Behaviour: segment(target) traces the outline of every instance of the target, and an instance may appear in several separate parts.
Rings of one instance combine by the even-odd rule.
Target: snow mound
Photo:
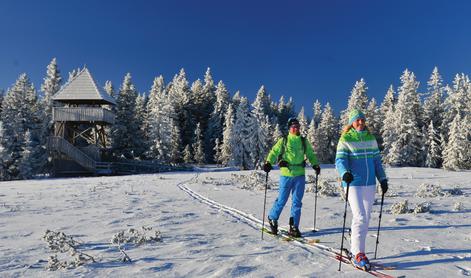
[[[464,208],[463,203],[461,202],[456,202],[453,207],[453,211],[462,211]]]
[[[401,201],[392,205],[391,209],[391,213],[396,215],[399,214],[404,214],[409,212],[408,204],[408,200],[404,200],[402,201]]]
[[[266,173],[259,171],[252,171],[251,173],[246,175],[242,174],[231,174],[231,179],[235,181],[240,184],[240,188],[242,189],[251,190],[263,190],[265,189],[266,179]],[[273,182],[269,179],[268,178],[267,189],[271,189],[275,187],[276,187],[276,183]]]
[[[430,212],[431,204],[430,202],[423,202],[416,205],[416,206],[413,211],[413,212],[417,214],[418,213],[423,213]]]

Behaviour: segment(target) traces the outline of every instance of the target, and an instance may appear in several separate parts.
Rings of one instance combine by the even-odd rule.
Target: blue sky
[[[9,88],[21,72],[26,72],[38,89],[51,58],[56,57],[65,80],[71,70],[86,64],[98,82],[112,81],[118,88],[126,72],[131,72],[139,92],[148,91],[155,76],[162,74],[167,83],[183,66],[190,82],[203,77],[207,67],[211,67],[214,80],[223,80],[232,94],[237,90],[252,100],[262,83],[276,101],[282,95],[294,97],[297,109],[304,105],[309,115],[314,100],[319,99],[323,104],[330,102],[337,113],[346,106],[348,97],[355,82],[363,77],[369,88],[368,95],[381,101],[389,85],[398,86],[401,73],[406,67],[414,72],[421,83],[422,92],[435,64],[447,83],[451,83],[453,76],[461,72],[469,74],[471,67],[471,1],[360,1],[253,1],[139,1],[17,1],[5,0],[0,2],[0,88]]]

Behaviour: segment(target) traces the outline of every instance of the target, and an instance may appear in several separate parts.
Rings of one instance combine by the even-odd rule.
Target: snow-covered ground
[[[339,274],[337,262],[314,248],[308,248],[293,242],[282,241],[265,234],[263,241],[256,224],[262,219],[264,187],[252,188],[254,182],[245,184],[245,176],[253,175],[252,171],[208,171],[168,173],[147,175],[17,181],[0,183],[0,277],[156,277],[371,277],[344,264]],[[387,168],[390,184],[390,195],[385,200],[377,261],[396,269],[383,271],[394,276],[419,277],[452,277],[471,276],[471,172],[452,172],[436,169],[414,168]],[[318,197],[317,233],[312,232],[313,223],[314,193],[306,192],[303,203],[301,230],[307,238],[319,238],[321,245],[339,248],[344,203],[340,197]],[[43,239],[46,230],[63,232],[78,241],[77,250],[94,257],[96,261],[76,268],[51,271],[45,269],[49,257],[55,254]],[[140,245],[129,243],[122,246],[132,262],[122,262],[123,254],[110,242],[117,233],[133,228],[139,230],[143,226],[161,232],[161,241],[151,241]],[[393,215],[390,211],[392,205],[407,199],[411,210],[421,202],[431,202],[431,212]],[[367,245],[367,256],[373,259],[380,202],[374,208]],[[426,184],[440,185],[445,195],[425,198],[415,196],[419,186]],[[331,165],[324,165],[321,178],[333,185],[338,184],[335,171]],[[272,187],[267,194],[267,212],[277,195],[277,187]],[[280,225],[287,225],[290,206],[289,202],[280,219]],[[279,173],[276,169],[270,173],[271,184],[276,185]],[[71,256],[65,253],[57,255],[60,260],[70,260]],[[458,202],[462,203],[460,210],[453,210]],[[313,170],[308,170],[308,175],[313,175]],[[348,213],[347,227],[351,221]]]

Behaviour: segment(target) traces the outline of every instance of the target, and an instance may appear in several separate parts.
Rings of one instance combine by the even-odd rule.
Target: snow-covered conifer
[[[19,177],[23,179],[29,179],[34,176],[33,167],[33,153],[34,145],[31,138],[31,134],[29,130],[27,130],[25,134],[24,142],[22,150],[19,164],[18,169],[19,167]]]
[[[367,107],[365,112],[366,116],[366,122],[369,130],[376,138],[378,142],[382,142],[381,133],[381,128],[383,124],[383,123],[380,110],[377,105],[375,98],[372,98],[369,103]]]
[[[459,113],[457,113],[451,124],[449,130],[448,141],[445,148],[443,152],[443,168],[449,170],[457,170],[461,169],[464,163],[463,158],[465,157],[468,150],[465,149],[466,144],[465,142],[466,138],[465,136],[467,131],[464,131],[461,126],[461,117]]]
[[[346,109],[341,113],[341,125],[344,125],[348,123],[348,116],[351,110],[356,109],[358,109],[362,111],[365,111],[367,107],[368,102],[367,89],[368,89],[365,82],[363,78],[362,78],[358,81],[356,81],[351,93],[350,97],[348,101],[348,105]]]
[[[235,133],[234,128],[234,110],[232,104],[229,104],[226,115],[225,120],[223,131],[223,137],[221,149],[221,155],[220,160],[223,165],[228,165],[233,158],[233,152],[235,141],[234,143],[235,138],[234,137]]]
[[[453,81],[453,87],[446,86],[445,91],[447,92],[447,96],[444,102],[444,106],[443,121],[440,130],[444,135],[448,135],[451,123],[458,113],[461,119],[463,119],[468,109],[468,98],[471,93],[470,89],[471,87],[469,77],[462,73],[456,75]]]
[[[300,111],[298,114],[297,118],[300,124],[301,135],[303,136],[307,136],[309,126],[308,125],[308,120],[306,116],[304,111],[304,107],[302,106]]]
[[[113,85],[111,81],[109,80],[108,79],[105,83],[104,87],[103,88],[106,93],[112,97],[115,98],[116,96],[115,90]]]
[[[116,116],[116,122],[113,128],[113,149],[115,150],[115,154],[119,157],[124,157],[128,159],[132,159],[141,154],[143,145],[142,138],[143,137],[135,135],[140,134],[140,127],[136,118],[136,100],[138,94],[132,82],[131,74],[127,73],[120,88],[117,99]]]
[[[183,158],[184,162],[188,164],[193,162],[192,153],[191,154],[191,149],[190,145],[186,145],[183,152]]]
[[[443,96],[444,88],[442,84],[442,78],[438,71],[438,67],[435,67],[427,83],[428,87],[427,97],[425,98],[423,107],[424,111],[423,119],[425,123],[429,124],[432,120],[435,131],[440,132],[440,128],[442,124],[442,119],[444,110],[443,101]]]
[[[181,138],[181,134],[179,126],[176,120],[175,122],[172,118],[171,123],[171,131],[170,135],[171,139],[169,149],[169,158],[170,162],[175,163],[173,164],[180,163],[182,160],[181,149],[180,151],[182,141]]]
[[[318,158],[320,162],[325,163],[332,163],[335,158],[336,147],[339,137],[338,126],[338,122],[335,117],[333,113],[332,109],[329,103],[327,103],[322,114],[321,121],[317,130],[318,134],[318,144],[319,148],[318,153]]]
[[[314,124],[315,128],[317,128],[320,122],[322,114],[322,106],[320,102],[316,98],[316,100],[313,105],[313,116]]]
[[[37,93],[26,74],[21,74],[13,86],[8,91],[2,103],[3,108],[1,115],[4,130],[3,134],[5,151],[8,155],[4,163],[6,179],[15,179],[20,178],[19,166],[22,153],[25,146],[25,137],[28,129],[30,132],[30,136],[34,161],[37,161],[37,153],[40,153],[41,147],[40,143],[41,127],[42,127],[40,105],[37,98]],[[40,164],[34,163],[33,168],[33,172],[37,172],[44,163],[44,161],[39,161]]]
[[[306,137],[313,147],[314,152],[317,154],[319,153],[319,140],[316,125],[314,118],[313,118],[310,123],[308,129],[307,135]]]
[[[427,137],[425,143],[425,145],[427,152],[425,164],[426,167],[435,168],[439,168],[441,164],[442,160],[441,156],[440,139],[439,132],[436,131],[433,124],[433,119],[431,119],[428,128],[427,133]]]
[[[214,108],[211,114],[206,132],[205,138],[206,148],[206,161],[211,162],[213,161],[213,157],[216,153],[208,150],[215,150],[216,148],[215,144],[216,140],[222,141],[223,133],[223,126],[227,110],[229,103],[229,94],[223,82],[219,81],[215,91],[216,99],[214,104]]]
[[[222,162],[221,158],[222,158],[221,154],[221,150],[222,144],[219,138],[216,138],[215,142],[215,146],[213,152],[214,150],[214,158],[215,162],[220,164]]]
[[[199,164],[203,164],[205,162],[205,158],[203,137],[200,123],[197,123],[197,124],[194,135],[194,139],[192,147],[194,156],[194,160]]]
[[[178,74],[174,76],[171,85],[168,89],[169,96],[172,101],[177,118],[176,124],[178,124],[179,130],[181,134],[181,138],[183,146],[187,144],[191,144],[193,139],[193,135],[196,124],[195,120],[192,116],[191,102],[192,98],[191,93],[184,69],[182,68]]]
[[[399,94],[397,104],[395,108],[395,117],[393,127],[395,134],[395,139],[390,146],[386,155],[385,161],[391,165],[406,166],[419,166],[423,165],[424,161],[422,161],[423,151],[423,136],[420,127],[420,103],[417,91],[419,84],[415,77],[414,73],[406,69],[401,77],[401,85],[398,90]],[[390,138],[383,137],[386,147],[386,140],[389,140]]]
[[[45,117],[44,121],[49,132],[46,132],[49,134],[52,127],[52,106],[53,108],[52,98],[59,90],[61,85],[62,79],[57,64],[56,58],[53,58],[50,63],[47,67],[46,77],[44,78],[44,82],[41,86],[41,90],[43,94],[43,100],[42,100]]]
[[[270,129],[271,129],[268,115],[265,116],[265,119],[261,119],[261,121],[257,120],[255,115],[253,116],[254,122],[253,130],[254,130],[252,135],[253,147],[252,154],[251,152],[254,167],[259,168],[262,166],[268,153],[270,149],[269,144],[271,140],[271,136]]]
[[[236,113],[236,119],[234,125],[234,130],[238,131],[233,135],[234,139],[233,152],[233,158],[231,162],[233,166],[238,166],[244,169],[254,169],[252,153],[254,152],[253,134],[257,125],[252,116],[247,98],[243,96]]]
[[[240,103],[241,99],[240,91],[236,91],[233,96],[231,102],[232,102],[233,110],[236,111],[237,111],[238,107]]]
[[[273,146],[279,139],[283,137],[283,134],[278,123],[276,123],[275,126],[272,136],[272,138],[271,145]]]

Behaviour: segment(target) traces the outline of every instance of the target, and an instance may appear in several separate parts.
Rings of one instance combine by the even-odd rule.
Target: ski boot
[[[299,238],[302,237],[301,233],[298,228],[294,225],[294,221],[293,217],[290,217],[289,222],[289,228],[288,235],[295,238]]]
[[[273,220],[268,217],[268,222],[270,226],[270,230],[272,234],[277,235],[278,233],[278,225],[277,220]]]
[[[352,255],[351,261],[353,265],[357,268],[361,269],[365,271],[370,271],[371,267],[371,266],[368,259],[365,254],[360,252],[354,258]]]

